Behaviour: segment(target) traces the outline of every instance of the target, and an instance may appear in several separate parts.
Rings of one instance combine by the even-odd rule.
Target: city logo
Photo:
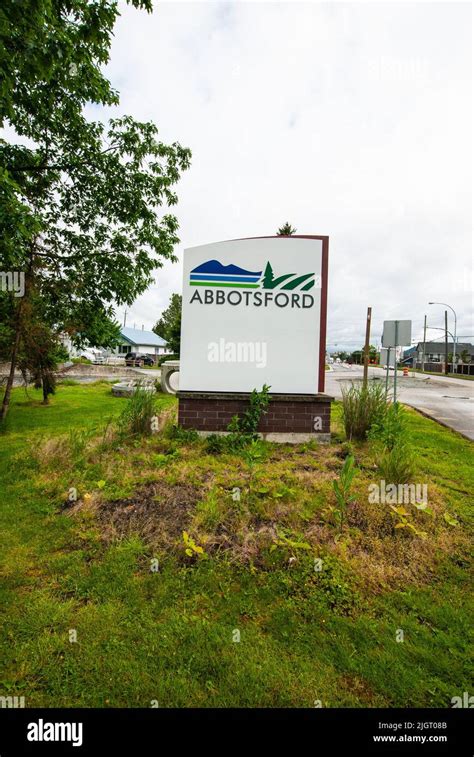
[[[321,286],[320,277],[316,277],[314,272],[299,275],[295,273],[288,273],[275,277],[271,264],[267,262],[264,271],[250,271],[233,264],[223,265],[217,260],[209,260],[193,269],[190,274],[190,285],[200,287],[222,287],[236,289],[257,289],[272,290],[277,288],[288,291],[299,289],[304,292],[308,291],[317,285]]]

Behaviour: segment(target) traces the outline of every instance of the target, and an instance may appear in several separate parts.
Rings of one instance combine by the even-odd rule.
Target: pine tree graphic
[[[273,288],[273,284],[274,278],[273,270],[270,262],[267,262],[264,274],[262,285],[264,289],[269,289]]]

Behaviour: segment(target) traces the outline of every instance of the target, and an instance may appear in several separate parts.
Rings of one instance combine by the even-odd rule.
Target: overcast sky
[[[126,6],[116,28],[108,76],[121,95],[120,112],[157,123],[163,141],[179,141],[193,150],[192,166],[177,186],[180,202],[175,211],[180,222],[179,264],[168,264],[157,274],[156,284],[137,300],[127,317],[127,325],[151,328],[168,302],[171,292],[181,292],[182,252],[185,247],[232,238],[272,234],[287,219],[303,234],[324,234],[330,236],[328,347],[359,347],[363,342],[367,305],[373,306],[373,343],[379,341],[384,318],[413,319],[414,339],[421,337],[424,313],[428,313],[428,324],[443,327],[444,307],[427,305],[429,300],[448,302],[458,313],[458,335],[474,342],[472,316],[471,185],[471,5],[467,3],[182,2],[157,2],[153,16]],[[427,332],[432,339],[443,335],[435,330]]]

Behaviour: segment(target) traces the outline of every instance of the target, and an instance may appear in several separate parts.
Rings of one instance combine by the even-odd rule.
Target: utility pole
[[[363,386],[367,386],[368,375],[369,353],[370,334],[371,324],[371,307],[368,307],[367,311],[366,332],[364,354],[364,359],[363,382]]]
[[[125,309],[124,314],[123,326],[125,329],[126,323],[127,313],[127,309]]]
[[[449,374],[448,353],[448,314],[446,309],[445,312],[445,374],[447,375]]]
[[[395,405],[397,401],[397,358],[398,336],[398,327],[399,323],[397,319],[395,322],[395,336],[394,343],[395,341],[394,352],[394,383],[393,390],[394,388],[393,401]]]
[[[389,346],[387,349],[387,363],[386,370],[385,391],[385,396],[387,400],[388,395],[389,379],[389,374],[390,364],[391,354],[390,356],[391,349]]]
[[[422,368],[422,372],[424,372],[425,368],[425,362],[426,342],[426,337],[427,321],[427,317],[425,314],[424,319],[424,328],[423,347]]]

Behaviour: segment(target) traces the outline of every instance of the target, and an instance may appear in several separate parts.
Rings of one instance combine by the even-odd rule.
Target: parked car
[[[94,364],[103,364],[105,361],[105,357],[101,350],[95,348],[89,347],[84,349],[80,356],[81,358],[89,360]]]
[[[137,367],[141,367],[143,365],[154,366],[155,362],[149,355],[136,353],[134,352],[130,352],[125,355],[125,362],[127,366]]]
[[[105,360],[105,361],[107,365],[116,366],[124,366],[125,364],[125,358],[124,356],[108,355]]]

